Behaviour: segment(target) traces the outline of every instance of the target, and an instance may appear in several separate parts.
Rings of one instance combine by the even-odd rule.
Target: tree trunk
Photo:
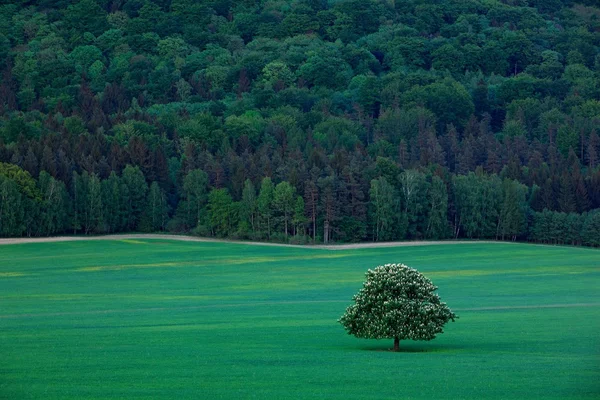
[[[399,337],[395,337],[394,340],[394,346],[393,350],[394,352],[398,352],[399,350],[399,344],[400,342]]]

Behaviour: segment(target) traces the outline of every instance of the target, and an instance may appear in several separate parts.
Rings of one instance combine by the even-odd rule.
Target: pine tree
[[[314,242],[316,238],[316,224],[318,212],[317,213],[319,197],[318,189],[315,183],[311,180],[307,180],[305,183],[304,198],[306,214],[312,227],[312,237]]]
[[[208,177],[206,173],[199,169],[193,169],[185,177],[183,181],[183,189],[184,203],[179,205],[185,209],[185,225],[189,228],[193,228],[199,225],[202,218],[203,209],[207,203],[208,197]]]
[[[120,179],[114,171],[113,171],[106,180],[102,181],[102,194],[103,202],[105,231],[109,233],[121,231],[124,227],[123,220],[124,206],[121,194],[121,184]]]
[[[256,189],[250,180],[246,178],[242,192],[242,197],[240,207],[240,224],[242,232],[251,230],[253,236],[256,232],[257,226],[257,202]]]
[[[262,179],[260,191],[257,200],[257,207],[262,234],[268,238],[271,238],[271,232],[273,212],[274,190],[274,186],[269,176]]]
[[[588,142],[587,151],[587,159],[590,169],[595,169],[598,164],[599,159],[600,143],[600,138],[594,130],[590,135]]]
[[[320,198],[321,200],[321,206],[323,221],[323,240],[325,244],[329,243],[332,239],[336,228],[335,224],[339,216],[338,214],[339,210],[339,204],[337,196],[337,186],[338,182],[336,176],[330,175],[319,179],[318,184],[321,194]]]
[[[558,204],[560,211],[568,213],[576,211],[576,201],[574,195],[573,185],[572,184],[571,178],[565,171],[560,179],[560,189],[558,199]]]
[[[124,202],[124,214],[127,218],[127,222],[125,228],[129,231],[133,231],[137,229],[146,205],[146,199],[148,188],[145,178],[140,168],[127,165],[123,171],[121,178],[121,192]]]

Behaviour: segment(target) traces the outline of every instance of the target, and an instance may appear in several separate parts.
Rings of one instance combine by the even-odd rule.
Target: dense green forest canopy
[[[473,238],[527,239],[546,242],[600,245],[600,51],[600,10],[593,1],[551,0],[279,0],[152,0],[0,1],[0,236],[166,230],[216,236],[291,241],[350,241],[464,237]]]

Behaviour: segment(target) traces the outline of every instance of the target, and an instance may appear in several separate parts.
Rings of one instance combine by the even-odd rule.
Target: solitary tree
[[[349,333],[359,338],[369,338],[373,339],[394,338],[394,351],[399,351],[399,343],[401,339],[423,340],[433,340],[437,334],[443,332],[443,326],[450,320],[454,321],[456,316],[445,303],[441,302],[439,296],[434,293],[437,289],[430,280],[414,269],[402,264],[386,264],[373,270],[369,269],[363,287],[353,298],[355,304],[349,306],[339,321]]]

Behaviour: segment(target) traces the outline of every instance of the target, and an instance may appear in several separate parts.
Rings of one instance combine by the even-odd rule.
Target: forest
[[[317,243],[465,238],[530,241],[542,243],[600,246],[600,8],[591,0],[161,0],[0,0],[0,237],[164,231],[216,237],[298,243]]]

